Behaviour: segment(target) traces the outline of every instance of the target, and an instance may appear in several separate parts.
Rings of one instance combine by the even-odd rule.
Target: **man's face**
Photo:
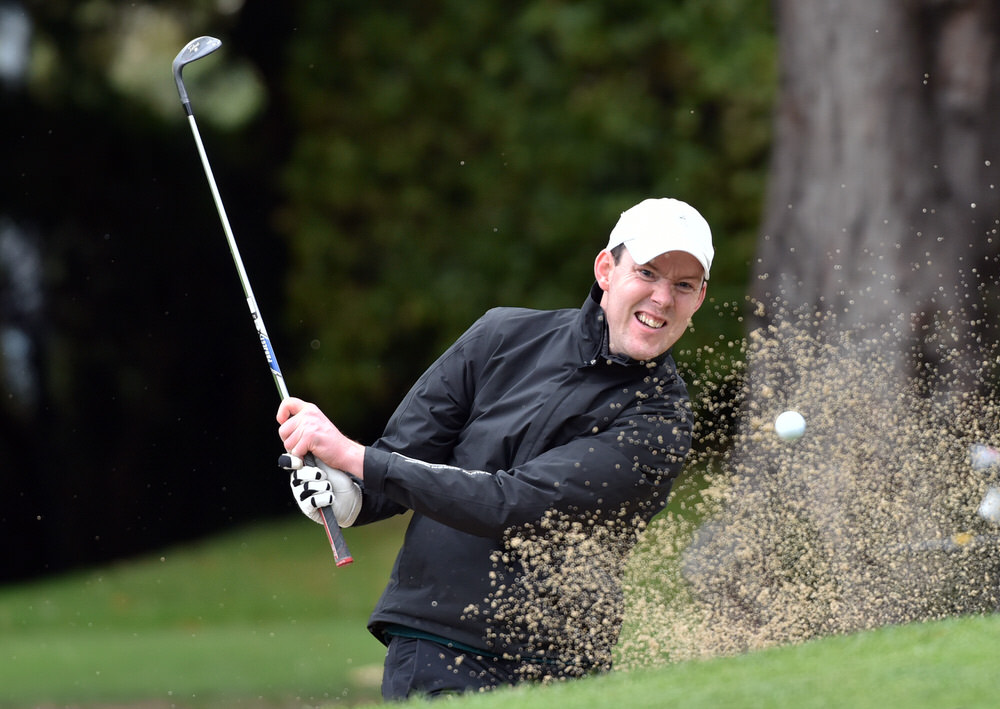
[[[673,251],[662,254],[646,264],[636,264],[627,249],[623,249],[618,264],[609,252],[601,251],[595,261],[595,275],[600,288],[604,291],[601,303],[608,322],[611,352],[628,356],[637,360],[649,360],[665,352],[674,345],[686,329],[691,318],[703,302],[706,291],[703,268],[695,257],[685,252]]]

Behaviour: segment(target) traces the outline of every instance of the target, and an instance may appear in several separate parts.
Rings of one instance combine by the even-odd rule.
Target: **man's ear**
[[[708,281],[704,279],[701,290],[695,310],[696,311],[700,308],[704,301],[707,293],[707,289]]]
[[[614,258],[610,252],[606,250],[601,250],[595,259],[594,268],[594,272],[596,280],[600,288],[605,291],[609,290],[610,280],[610,275],[615,265]]]

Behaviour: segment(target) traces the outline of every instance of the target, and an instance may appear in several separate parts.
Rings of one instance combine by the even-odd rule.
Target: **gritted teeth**
[[[656,329],[662,328],[666,321],[653,318],[646,314],[637,312],[636,317],[640,322],[648,327]]]

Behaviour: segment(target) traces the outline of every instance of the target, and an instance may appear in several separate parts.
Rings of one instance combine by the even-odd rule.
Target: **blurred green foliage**
[[[317,401],[351,436],[374,439],[414,378],[489,306],[579,307],[592,281],[592,262],[621,211],[647,196],[675,196],[697,205],[714,227],[718,248],[708,300],[677,357],[693,365],[693,399],[702,401],[698,370],[732,371],[728,343],[743,336],[739,320],[763,199],[775,80],[776,49],[769,5],[748,0],[399,2],[227,0],[21,0],[0,4],[7,62],[0,71],[0,155],[0,332],[0,459],[20,462],[26,451],[44,451],[46,483],[26,474],[0,477],[0,534],[19,541],[0,571],[0,581],[48,573],[133,553],[266,515],[292,512],[284,476],[276,473],[275,397],[170,72],[171,61],[189,39],[208,34],[224,40],[222,50],[186,69],[185,78],[225,204],[291,391]],[[8,354],[10,337],[31,345],[19,359]]]
[[[296,137],[283,177],[284,201],[276,224],[290,245],[290,303],[294,333],[313,348],[300,354],[303,390],[355,435],[373,435],[418,374],[483,311],[492,306],[579,307],[592,281],[592,263],[621,211],[648,196],[674,196],[694,204],[712,224],[718,251],[707,303],[683,345],[693,348],[742,337],[741,324],[733,314],[742,302],[763,201],[775,84],[775,43],[769,4],[744,0],[477,2],[445,0],[375,5],[357,2],[302,2],[285,74],[285,98]]]

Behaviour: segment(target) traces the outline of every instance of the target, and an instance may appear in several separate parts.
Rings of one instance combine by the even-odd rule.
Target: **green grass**
[[[383,586],[402,533],[402,521],[347,532],[357,563],[336,569],[321,527],[296,519],[237,530],[213,540],[66,577],[0,589],[0,707],[164,701],[177,706],[230,706],[236,701],[283,703],[358,702],[378,698],[377,681],[384,648],[365,631],[365,620]]]
[[[402,520],[380,528],[350,530],[347,535],[358,562],[336,570],[320,528],[297,518],[234,531],[217,539],[78,574],[0,589],[0,707],[278,707],[333,706],[376,702],[382,647],[364,629],[365,619],[383,584],[402,533]],[[608,675],[571,683],[522,688],[450,700],[448,706],[532,709],[607,707],[621,704],[633,709],[674,706],[697,709],[772,707],[932,708],[996,706],[1000,690],[1000,617],[974,617],[896,627],[726,658],[683,663],[658,669]]]
[[[886,628],[856,635],[830,638],[733,657],[683,663],[656,670],[621,673],[549,687],[524,688],[463,699],[459,705],[464,709],[486,709],[515,706],[519,709],[546,709],[562,706],[584,709],[625,706],[629,709],[659,709],[666,706],[693,709],[819,708],[884,709],[903,707],[910,709],[997,707],[1000,687],[997,659],[1000,655],[1000,617],[971,617],[931,623]]]

